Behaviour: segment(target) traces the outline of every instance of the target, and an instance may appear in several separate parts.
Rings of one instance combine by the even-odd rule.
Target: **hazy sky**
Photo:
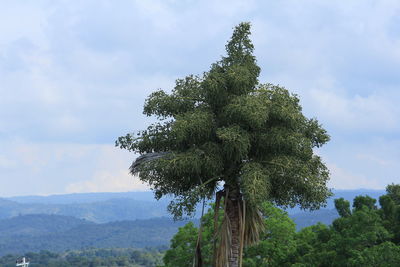
[[[232,28],[241,21],[249,21],[253,24],[252,36],[259,65],[262,69],[260,81],[280,84],[299,95],[306,115],[318,118],[331,135],[331,141],[319,151],[331,171],[330,186],[339,189],[362,188],[383,188],[390,182],[400,183],[400,1],[355,0],[351,1],[218,1],[162,0],[158,1],[88,0],[83,1],[39,0],[24,1],[0,0],[0,197],[15,195],[111,191],[146,190],[144,186],[128,174],[128,167],[135,156],[114,147],[114,141],[120,135],[144,128],[151,120],[142,114],[143,102],[147,95],[157,88],[169,90],[173,87],[175,79],[191,74],[200,74],[224,54],[224,47],[232,32]]]

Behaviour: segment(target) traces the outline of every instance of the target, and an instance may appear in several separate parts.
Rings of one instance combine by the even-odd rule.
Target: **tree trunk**
[[[229,256],[228,263],[229,261],[229,267],[239,267],[240,255],[240,219],[239,215],[240,195],[239,190],[233,188],[229,188],[230,190],[228,194],[228,198],[229,200],[226,207],[227,211],[227,215],[229,219],[231,227],[231,252]]]

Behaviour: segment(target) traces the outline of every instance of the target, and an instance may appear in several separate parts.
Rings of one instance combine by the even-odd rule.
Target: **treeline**
[[[400,258],[400,185],[388,185],[386,194],[381,196],[378,201],[366,195],[355,197],[351,208],[350,202],[342,198],[335,199],[335,207],[340,217],[334,220],[332,224],[328,226],[320,223],[297,230],[294,222],[286,212],[268,203],[263,205],[266,229],[257,245],[245,248],[243,266],[248,267],[277,266],[293,266],[297,267],[316,266],[399,266]],[[195,248],[198,237],[198,229],[194,223],[190,222],[180,228],[170,242],[170,249],[131,249],[127,248],[101,249],[90,249],[70,251],[59,253],[44,251],[37,253],[26,253],[25,256],[31,259],[30,267],[49,266],[73,267],[88,266],[123,266],[132,267],[145,266],[184,267],[192,265]],[[215,217],[211,208],[203,218],[202,243],[202,252],[204,267],[212,266],[214,231],[213,221]],[[15,260],[22,255],[18,254],[8,255],[0,257],[0,266],[15,266]],[[159,232],[154,232],[154,227],[158,226],[159,222],[142,221],[146,226],[140,236],[143,240],[143,234],[152,236]],[[116,233],[125,233],[125,237],[129,237],[127,229],[121,229],[109,233],[121,241],[121,237]],[[91,235],[87,231],[82,235]],[[3,233],[3,239],[7,234]]]
[[[27,252],[37,252],[43,250],[50,250],[53,252],[62,252],[68,250],[80,250],[91,247],[102,248],[138,248],[167,246],[171,238],[177,231],[179,226],[183,226],[186,222],[181,221],[176,223],[168,218],[156,218],[144,220],[128,221],[120,221],[103,224],[96,224],[70,217],[55,215],[26,215],[4,220],[0,220],[0,256],[7,254],[21,254]]]
[[[280,266],[294,266],[298,267],[313,266],[389,266],[400,266],[400,185],[387,185],[387,193],[379,198],[379,207],[376,199],[366,196],[359,196],[354,199],[351,209],[350,202],[341,198],[335,200],[335,206],[340,216],[329,226],[320,223],[304,228],[297,232],[295,223],[288,217],[287,213],[269,204],[264,204],[263,211],[265,218],[266,230],[263,234],[260,242],[256,245],[245,249],[243,267]],[[182,267],[191,266],[198,235],[198,230],[192,223],[188,223],[178,231],[171,241],[171,247],[164,256],[165,267]],[[204,266],[212,266],[212,257],[214,233],[213,220],[213,212],[211,209],[203,218],[202,243],[202,251]]]
[[[28,253],[24,255],[31,260],[30,267],[112,267],[116,266],[131,267],[155,267],[162,263],[162,251],[155,249],[138,250],[132,249],[87,249],[89,250],[77,251],[70,251],[63,253],[55,253],[47,251],[42,251],[38,253]],[[0,266],[5,267],[14,267],[16,259],[19,255],[13,255],[9,254],[0,258]]]
[[[0,219],[12,218],[19,215],[36,214],[58,215],[69,216],[86,220],[97,223],[105,223],[120,220],[127,220],[146,219],[156,217],[168,216],[167,208],[168,200],[163,200],[157,202],[153,200],[149,201],[142,201],[134,199],[126,198],[110,199],[102,201],[85,203],[70,203],[66,204],[50,203],[31,203],[27,202],[21,203],[18,202],[0,198]],[[25,201],[29,201],[28,197]],[[79,202],[79,196],[77,196],[78,200]]]

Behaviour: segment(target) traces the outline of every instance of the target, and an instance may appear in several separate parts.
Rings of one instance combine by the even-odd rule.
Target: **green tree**
[[[304,116],[297,96],[289,93],[285,88],[270,84],[259,84],[258,79],[260,71],[253,53],[253,45],[250,39],[250,23],[241,23],[235,28],[231,39],[226,46],[227,55],[217,62],[211,65],[211,69],[201,77],[191,76],[176,81],[176,85],[170,94],[159,90],[150,95],[144,104],[144,113],[149,116],[156,116],[160,121],[149,126],[146,130],[120,137],[115,144],[119,147],[140,154],[131,167],[131,174],[139,174],[140,179],[150,185],[158,199],[165,195],[173,195],[176,199],[169,205],[169,210],[178,218],[186,214],[192,214],[198,202],[204,198],[211,199],[217,194],[217,204],[222,197],[225,216],[219,234],[216,266],[239,266],[242,252],[244,246],[257,242],[264,226],[260,213],[261,205],[264,201],[271,201],[280,206],[293,206],[297,204],[306,209],[317,209],[324,203],[330,192],[326,185],[329,175],[328,171],[321,158],[313,153],[313,148],[323,146],[330,138],[316,119],[309,119]]]
[[[399,248],[396,244],[396,234],[400,221],[396,216],[396,203],[390,189],[395,188],[392,184],[386,194],[380,197],[381,210],[375,205],[376,200],[368,196],[358,196],[354,198],[352,211],[350,211],[350,203],[343,199],[336,199],[335,202],[336,209],[341,217],[335,220],[329,228],[323,225],[316,225],[302,229],[296,236],[296,252],[288,259],[297,266],[399,266],[395,263],[400,255],[398,255]],[[387,249],[386,255],[381,254]]]
[[[397,205],[400,205],[400,184],[391,184],[386,187],[387,195],[393,199]]]
[[[351,215],[350,206],[350,202],[346,200],[343,198],[339,198],[334,200],[335,207],[338,213],[341,217],[347,217]]]
[[[355,210],[350,217],[336,219],[333,223],[332,228],[334,233],[328,243],[329,250],[336,251],[337,255],[334,261],[336,266],[344,266],[353,255],[367,247],[371,247],[391,239],[391,234],[384,227],[381,219],[376,210],[368,208],[364,206],[364,208],[360,210]]]
[[[188,222],[184,227],[180,227],[178,231],[171,240],[170,249],[166,251],[163,259],[166,267],[181,267],[192,266],[199,232],[199,229],[192,222]],[[209,209],[207,213],[202,217],[201,221],[202,229],[201,234],[203,242],[201,244],[201,248],[203,256],[203,266],[213,266],[213,254],[212,256],[214,233],[214,209]],[[223,214],[219,214],[219,221],[221,221]]]
[[[367,248],[360,252],[355,254],[349,261],[349,266],[360,267],[358,266],[371,267],[392,267],[399,266],[400,260],[400,246],[396,246],[396,245],[390,242],[385,242],[379,245]]]
[[[164,257],[164,262],[167,267],[180,267],[191,266],[193,262],[193,258],[195,250],[197,240],[198,228],[196,228],[192,222],[190,222],[184,226],[179,228],[178,232],[174,236],[171,241],[170,248],[166,253]]]
[[[337,254],[335,250],[332,251],[327,245],[330,241],[334,232],[324,224],[318,223],[318,224],[303,228],[295,235],[295,250],[293,254],[288,258],[288,262],[295,264],[293,266],[332,266]]]
[[[355,197],[353,202],[353,206],[356,211],[359,210],[360,210],[364,207],[368,209],[375,209],[377,208],[375,204],[377,200],[368,196],[358,196],[356,197]]]
[[[264,219],[264,223],[268,230],[263,233],[258,244],[250,246],[244,251],[243,266],[247,267],[260,266],[285,266],[288,256],[295,251],[295,244],[294,240],[295,234],[295,223],[288,217],[287,213],[278,208],[274,207],[271,203],[263,203],[262,208],[262,212]],[[164,258],[165,267],[186,267],[192,265],[196,244],[198,232],[198,228],[191,222],[180,228],[171,241],[170,249],[166,251]],[[214,214],[214,210],[210,209],[203,217],[202,222],[203,231],[202,232],[202,249],[204,252],[204,266],[210,267],[213,266],[212,257],[213,238],[214,224],[213,226]],[[220,217],[222,220],[223,213]]]
[[[286,212],[273,206],[270,202],[263,203],[262,212],[266,219],[265,220],[266,231],[262,234],[258,244],[246,248],[244,255],[245,255],[243,263],[244,267],[258,267],[265,266],[274,267],[289,266],[288,259],[295,250],[295,240],[296,226],[292,219],[289,218]]]
[[[379,202],[381,206],[381,216],[384,222],[386,229],[393,233],[393,237],[391,241],[400,246],[400,184],[394,185],[396,184],[391,184],[386,187],[387,194],[380,197]]]

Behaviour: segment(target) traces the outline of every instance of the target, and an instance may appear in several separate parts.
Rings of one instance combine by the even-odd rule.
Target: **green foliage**
[[[270,189],[269,174],[260,164],[256,163],[246,163],[243,167],[241,175],[242,191],[246,199],[250,206],[260,206],[260,204],[268,199]]]
[[[386,191],[387,189],[387,195],[381,196],[379,200],[381,207],[382,207],[381,214],[383,221],[384,226],[391,231],[394,235],[392,241],[396,243],[396,244],[400,244],[400,188],[400,184],[392,184],[387,186]]]
[[[400,205],[400,184],[391,184],[386,187],[386,190],[389,197],[398,205]]]
[[[329,228],[325,226],[314,226],[303,228],[297,235],[297,249],[292,262],[298,264],[295,266],[398,266],[400,254],[400,243],[397,239],[397,229],[399,229],[400,221],[395,219],[394,211],[400,206],[395,204],[395,197],[389,189],[386,194],[380,198],[381,208],[375,206],[376,200],[368,196],[359,196],[355,197],[353,204],[354,209],[351,213],[349,202],[342,199],[335,200],[335,205],[341,217],[335,220]]]
[[[390,185],[387,189],[387,194],[380,197],[381,208],[375,206],[376,199],[366,196],[358,196],[354,198],[354,209],[350,211],[350,203],[342,198],[335,200],[335,205],[341,217],[335,220],[331,226],[318,223],[295,232],[295,225],[286,213],[267,202],[263,202],[262,207],[266,227],[259,244],[245,248],[243,266],[247,267],[280,266],[325,266],[340,267],[377,266],[398,267],[400,260],[400,243],[398,239],[398,231],[400,227],[400,221],[397,213],[400,207],[400,203],[397,203],[397,193],[392,193],[399,185]],[[197,233],[197,229],[191,224],[186,226],[192,231],[190,232],[181,227],[166,255],[173,255],[173,257],[164,257],[165,266],[191,266]],[[212,229],[211,224],[212,211],[205,215],[204,225],[203,246],[207,253],[212,242]],[[188,261],[180,265],[173,265],[183,256]],[[210,254],[205,254],[206,260],[210,263]],[[186,249],[179,249],[182,245]]]
[[[177,199],[172,203],[170,210],[177,218],[187,213],[192,214],[195,204],[204,197],[211,199],[221,182],[239,189],[244,195],[244,199],[253,205],[260,205],[261,201],[269,200],[283,206],[292,206],[299,204],[304,208],[317,209],[331,193],[325,186],[330,174],[321,159],[313,154],[313,148],[321,146],[329,140],[327,133],[315,119],[309,119],[304,116],[298,98],[283,87],[270,84],[259,84],[258,77],[260,71],[253,53],[254,48],[250,38],[250,23],[241,23],[235,29],[231,39],[226,46],[227,55],[212,65],[210,70],[200,77],[191,75],[176,81],[176,85],[170,94],[160,90],[153,93],[147,98],[144,107],[144,114],[157,117],[160,121],[139,132],[136,136],[131,134],[118,138],[116,145],[121,148],[141,154],[169,152],[162,157],[136,165],[132,169],[132,173],[139,173],[141,180],[150,184],[158,198],[167,195],[174,195]],[[203,186],[205,181],[212,181]]]
[[[338,198],[340,199],[335,199],[334,203],[335,205],[335,207],[341,217],[347,217],[351,215],[350,206],[350,202],[346,200],[343,198]]]
[[[164,257],[164,262],[168,263],[167,266],[177,266],[175,267],[184,266],[191,266],[195,249],[198,229],[194,225],[193,223],[189,223],[179,229],[178,233],[172,238],[170,248],[166,253]]]
[[[355,253],[355,254],[349,261],[349,266],[359,267],[357,266],[373,267],[377,266],[382,267],[389,267],[398,266],[400,262],[400,246],[396,245],[391,242],[385,242],[375,246],[366,248],[360,252]]]
[[[222,265],[226,265],[229,257],[229,265],[238,266],[244,246],[257,241],[262,224],[259,214],[262,201],[271,201],[278,205],[292,207],[298,204],[304,209],[318,209],[331,194],[326,185],[329,178],[328,170],[320,158],[313,153],[313,148],[321,146],[329,140],[327,133],[315,119],[309,119],[304,116],[297,96],[282,87],[270,84],[259,84],[258,79],[260,69],[253,54],[254,47],[250,39],[250,23],[241,23],[235,28],[230,40],[226,46],[227,55],[212,65],[209,71],[198,77],[192,75],[177,81],[174,90],[169,94],[160,90],[151,94],[145,102],[144,114],[157,117],[159,122],[138,133],[136,138],[131,134],[117,138],[116,146],[142,155],[130,168],[132,174],[139,174],[140,179],[151,186],[157,199],[167,195],[173,195],[176,199],[169,205],[169,210],[177,219],[185,215],[192,215],[197,203],[203,199],[212,199],[216,192],[225,194],[224,202],[226,218],[222,222],[216,260]],[[158,155],[150,160],[143,160],[147,154]]]
[[[376,199],[374,199],[368,196],[358,196],[354,199],[353,204],[353,206],[355,210],[360,210],[364,208],[371,209],[375,209],[377,208],[375,204],[376,203]]]
[[[244,253],[245,254],[243,266],[262,266],[267,263],[270,266],[282,266],[286,259],[295,249],[294,245],[295,225],[286,213],[269,203],[262,203],[262,212],[265,219],[264,222],[267,230],[262,234],[260,243],[246,249]],[[178,233],[172,238],[170,249],[166,251],[164,258],[165,267],[182,267],[191,266],[193,260],[198,231],[198,228],[193,225],[193,223],[189,223],[179,229]],[[211,208],[203,217],[202,242],[202,251],[204,258],[204,266],[212,266],[212,251],[214,236],[214,230],[213,221],[214,213]],[[224,215],[220,214],[220,221]]]
[[[266,202],[263,205],[263,213],[266,218],[265,221],[266,230],[261,237],[260,242],[256,245],[248,247],[245,251],[245,256],[243,266],[247,267],[270,266],[283,266],[287,265],[287,258],[295,251],[295,224],[288,216],[286,212],[274,207],[270,203]]]
[[[30,259],[31,264],[28,266],[37,267],[115,267],[119,266],[124,267],[157,267],[161,262],[162,252],[154,249],[148,250],[120,249],[87,249],[89,250],[77,251],[68,251],[60,254],[47,251],[42,251],[38,253],[26,253],[25,256]],[[0,258],[0,265],[4,267],[15,267],[15,260],[21,256],[9,254]]]
[[[164,261],[165,267],[182,267],[191,266],[193,262],[199,229],[194,224],[190,222],[183,227],[182,226],[171,240],[170,249],[167,250],[164,257]],[[214,217],[214,211],[211,209],[203,216],[202,223],[202,229],[201,233],[202,237],[201,247],[203,258],[203,262],[204,266],[212,266],[212,254],[214,235],[214,227],[213,223]],[[218,219],[221,220],[222,216]]]

